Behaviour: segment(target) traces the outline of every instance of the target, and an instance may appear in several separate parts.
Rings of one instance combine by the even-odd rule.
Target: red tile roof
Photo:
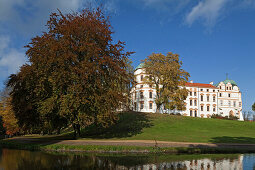
[[[218,88],[210,84],[196,83],[191,83],[187,82],[185,85],[185,86],[190,87],[197,87],[210,88],[216,88],[214,89]]]

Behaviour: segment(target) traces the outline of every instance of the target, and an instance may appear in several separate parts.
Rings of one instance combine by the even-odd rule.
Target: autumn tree
[[[3,125],[3,121],[1,115],[0,118],[0,140],[2,136],[3,137],[6,132],[4,126]]]
[[[130,82],[130,75],[127,70],[128,66],[127,57],[132,53],[124,51],[125,43],[120,41],[113,43],[112,36],[113,32],[108,18],[105,17],[102,11],[99,9],[84,9],[81,13],[63,14],[59,11],[59,13],[52,13],[47,23],[48,31],[39,36],[33,38],[31,43],[25,47],[29,48],[26,53],[29,61],[29,65],[24,65],[19,73],[10,77],[9,86],[13,88],[12,94],[13,98],[13,104],[16,105],[16,111],[22,110],[22,114],[29,119],[33,114],[39,121],[42,116],[48,122],[60,122],[57,120],[62,120],[64,125],[65,120],[73,126],[75,135],[80,133],[80,127],[92,123],[99,125],[106,126],[112,123],[116,118],[115,112],[121,105],[127,101],[126,88]],[[30,107],[27,109],[26,101]],[[19,102],[23,102],[22,107]]]
[[[1,121],[3,124],[4,129],[5,127],[6,133],[6,134],[11,135],[13,135],[17,133],[20,129],[17,122],[19,122],[18,121],[15,116],[14,112],[12,108],[11,101],[11,97],[9,96],[8,89],[5,89],[5,90],[1,92],[0,101],[0,113]]]
[[[185,100],[188,94],[184,84],[188,81],[189,73],[182,69],[182,61],[180,61],[178,54],[174,54],[170,52],[166,55],[153,53],[144,60],[144,65],[145,71],[147,75],[144,82],[152,86],[156,89],[156,96],[155,100],[157,108],[158,113],[163,104],[167,109],[174,110],[174,109],[183,110],[185,109],[185,104],[184,100]]]

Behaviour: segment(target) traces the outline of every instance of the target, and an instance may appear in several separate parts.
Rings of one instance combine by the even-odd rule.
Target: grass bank
[[[198,118],[179,116],[160,114],[153,114],[137,113],[133,112],[131,113],[122,113],[120,116],[120,120],[114,125],[110,127],[105,129],[99,128],[92,126],[84,130],[82,137],[84,139],[112,139],[139,140],[154,140],[163,141],[186,142],[209,143],[236,143],[255,144],[255,123],[251,122],[245,122],[233,120],[222,120],[216,119]]]
[[[115,124],[107,128],[100,128],[93,126],[88,127],[82,130],[82,135],[80,139],[85,140],[91,139],[104,140],[150,140],[161,141],[184,142],[209,143],[228,143],[251,144],[255,144],[255,123],[251,122],[245,122],[230,120],[208,119],[179,116],[160,114],[149,114],[132,112],[130,113],[123,113],[119,115],[119,121]],[[249,147],[231,147],[227,148],[217,147],[198,148],[190,147],[169,147],[165,148],[142,146],[128,146],[84,145],[67,145],[57,144],[51,141],[63,140],[72,138],[72,132],[71,132],[60,135],[50,136],[25,136],[25,138],[30,138],[38,140],[33,143],[20,142],[13,140],[0,140],[0,146],[10,148],[34,150],[70,151],[102,152],[136,152],[153,153],[157,152],[176,153],[246,153],[255,152],[255,148]]]
[[[157,153],[180,154],[218,154],[222,153],[226,154],[231,153],[254,153],[255,149],[251,149],[249,148],[245,149],[235,148],[200,148],[178,147],[154,147],[132,146],[114,146],[108,145],[110,146],[104,145],[75,145],[53,144],[34,144],[20,143],[16,141],[8,140],[0,140],[0,147],[12,149],[32,150],[35,151],[43,151],[66,152],[84,152],[107,153]]]

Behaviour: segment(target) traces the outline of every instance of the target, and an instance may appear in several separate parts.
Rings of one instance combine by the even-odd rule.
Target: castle
[[[236,116],[239,120],[243,120],[242,111],[242,101],[241,94],[240,90],[235,81],[227,79],[217,84],[213,84],[213,82],[207,84],[199,83],[195,83],[191,81],[185,84],[185,88],[190,92],[185,100],[186,110],[181,111],[177,110],[170,110],[162,106],[160,110],[161,113],[172,113],[176,114],[179,113],[184,116],[198,117],[205,118],[209,118],[213,115],[220,115],[223,117],[228,116]],[[144,84],[143,80],[146,75],[143,66],[143,62],[137,66],[134,73],[135,79],[137,83],[131,90],[132,102],[132,110],[139,112],[147,112],[156,113],[156,104],[154,100],[156,96],[156,89],[151,86]]]

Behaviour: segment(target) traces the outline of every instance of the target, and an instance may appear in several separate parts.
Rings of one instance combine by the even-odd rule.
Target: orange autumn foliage
[[[0,116],[2,117],[3,125],[3,126],[6,130],[6,134],[8,135],[12,135],[16,133],[20,130],[17,121],[18,123],[18,121],[15,116],[11,105],[11,97],[7,97],[1,101],[1,109]]]

